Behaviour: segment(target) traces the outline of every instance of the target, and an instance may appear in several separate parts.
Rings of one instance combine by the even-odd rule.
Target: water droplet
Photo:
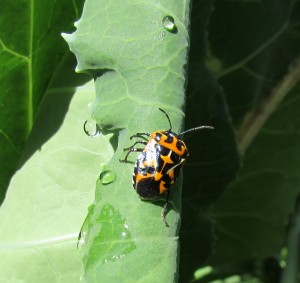
[[[96,137],[100,135],[101,131],[100,127],[96,124],[95,119],[94,121],[91,117],[90,119],[86,120],[84,124],[84,132],[90,137]]]
[[[178,30],[176,26],[175,21],[173,17],[168,15],[163,18],[162,23],[165,29],[172,33],[177,33]]]
[[[103,185],[106,185],[112,183],[115,179],[115,173],[111,170],[107,169],[103,171],[102,172],[100,175],[100,180]]]

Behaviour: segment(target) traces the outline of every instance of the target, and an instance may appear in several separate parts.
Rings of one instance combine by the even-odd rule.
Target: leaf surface
[[[13,178],[6,198],[0,210],[0,231],[0,255],[1,282],[79,282],[82,274],[82,263],[76,247],[80,228],[87,211],[87,207],[93,200],[95,179],[111,156],[113,151],[109,142],[110,136],[102,136],[93,139],[85,135],[83,131],[83,122],[88,116],[88,105],[93,99],[94,90],[92,84],[79,88],[73,98],[73,89],[58,89],[47,95],[44,101],[34,129],[27,148],[31,153],[32,144],[39,144],[40,132],[52,131],[53,123],[57,123],[57,114],[64,105],[63,98],[71,101],[69,110],[58,132],[49,139],[41,148],[37,150],[16,174]],[[48,117],[48,124],[44,124]]]
[[[77,0],[69,2],[59,1],[15,1],[1,0],[0,25],[0,104],[0,159],[6,161],[0,163],[0,202],[2,202],[10,178],[17,167],[22,150],[34,124],[38,108],[44,95],[66,55],[69,51],[60,34],[62,30],[72,31],[72,23],[79,15],[83,1]]]
[[[102,130],[116,133],[116,151],[107,168],[115,177],[110,184],[103,185],[100,180],[97,185],[96,198],[82,229],[82,252],[85,269],[85,277],[88,282],[98,282],[100,277],[103,282],[176,282],[178,243],[180,182],[175,186],[167,218],[170,227],[165,227],[160,217],[164,201],[150,202],[142,202],[134,191],[131,183],[135,153],[130,156],[131,164],[122,164],[118,161],[125,156],[123,149],[131,145],[129,137],[137,132],[151,132],[169,127],[168,121],[158,108],[163,108],[171,118],[174,133],[182,128],[183,109],[185,101],[184,95],[185,79],[184,67],[187,61],[188,35],[187,29],[189,4],[175,1],[123,2],[90,1],[86,2],[82,18],[76,23],[77,31],[71,35],[64,35],[78,61],[77,71],[89,71],[95,78],[97,97],[93,105],[92,115]],[[165,16],[173,17],[176,29],[170,31],[164,25]]]

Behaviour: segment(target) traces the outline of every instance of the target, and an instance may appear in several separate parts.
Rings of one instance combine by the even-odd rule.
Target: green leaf
[[[86,2],[82,18],[76,23],[77,31],[73,34],[64,36],[78,60],[77,71],[89,71],[95,78],[97,97],[93,105],[92,115],[103,132],[117,132],[117,150],[108,165],[117,178],[110,184],[102,184],[100,179],[97,185],[96,198],[82,229],[82,251],[85,269],[85,279],[90,282],[98,282],[100,277],[103,282],[173,282],[176,277],[178,242],[180,182],[177,182],[167,216],[169,227],[165,226],[160,216],[164,200],[154,203],[142,202],[132,188],[131,181],[135,156],[131,156],[132,165],[118,162],[124,157],[123,149],[131,145],[129,137],[137,132],[152,132],[156,130],[169,128],[168,121],[158,108],[162,108],[169,114],[175,133],[181,129],[183,114],[182,110],[185,102],[184,92],[185,80],[184,67],[187,61],[188,35],[187,29],[189,4],[171,1],[167,3],[94,1],[90,0]],[[164,26],[166,17],[172,17],[176,26],[174,30]],[[127,238],[121,237],[123,232]]]
[[[298,157],[299,142],[298,131],[299,120],[298,115],[299,103],[297,102],[300,89],[296,88],[294,92],[289,94],[281,105],[264,126],[247,152],[244,159],[244,166],[240,173],[239,179],[231,185],[228,191],[216,204],[214,214],[216,221],[216,229],[219,239],[217,247],[218,253],[214,255],[213,262],[224,262],[224,254],[233,262],[244,260],[255,257],[261,260],[270,256],[279,251],[285,234],[289,216],[293,211],[296,198],[300,191],[298,184],[299,180],[298,171],[300,161]],[[240,250],[245,251],[240,254]]]
[[[0,159],[6,161],[0,163],[0,202],[2,202],[10,178],[16,169],[24,145],[30,133],[41,101],[61,63],[65,61],[65,55],[69,52],[67,46],[60,36],[61,30],[71,31],[73,22],[79,15],[83,1],[79,0],[70,2],[60,1],[15,1],[1,0],[0,29],[0,111]]]
[[[286,260],[287,265],[283,272],[280,283],[288,282],[295,283],[298,281],[299,265],[299,252],[298,254],[299,247],[299,243],[300,223],[299,202],[299,198],[296,204],[296,212],[291,222],[294,224],[290,226],[291,230],[290,228],[287,239],[287,248],[288,254]],[[287,250],[282,250],[285,251]]]
[[[184,169],[183,196],[182,203],[183,209],[181,233],[180,272],[180,282],[187,282],[193,278],[193,272],[202,265],[213,250],[214,240],[214,228],[210,213],[212,204],[221,196],[229,182],[234,179],[240,164],[240,157],[237,151],[235,136],[223,91],[211,73],[205,65],[207,44],[206,31],[213,7],[213,1],[200,1],[193,4],[191,29],[191,47],[189,61],[189,78],[187,91],[186,128],[190,128],[200,124],[212,125],[216,128],[210,132],[202,132],[187,138],[186,143],[190,152],[190,156]]]
[[[299,55],[299,1],[196,1],[193,6],[191,40],[188,35],[188,3],[169,2],[134,2],[96,1],[88,0],[82,18],[77,24],[77,31],[71,35],[65,35],[78,60],[77,71],[90,73],[95,79],[97,95],[92,104],[91,114],[101,128],[101,134],[113,133],[110,143],[115,152],[112,159],[106,154],[108,138],[102,144],[102,136],[96,139],[98,154],[104,153],[105,160],[96,160],[94,155],[85,158],[68,145],[56,156],[44,152],[48,145],[43,143],[52,135],[56,139],[55,130],[43,132],[52,112],[48,109],[40,111],[42,125],[36,127],[22,162],[32,157],[13,180],[3,211],[1,226],[2,255],[1,268],[5,280],[34,282],[33,276],[44,282],[57,280],[56,273],[65,282],[76,282],[84,271],[85,280],[92,282],[170,282],[177,281],[188,282],[197,268],[210,263],[211,273],[203,277],[201,283],[240,274],[240,282],[245,282],[244,274],[265,283],[277,282],[281,270],[276,255],[284,241],[289,215],[293,212],[295,199],[299,194],[298,159],[299,97],[299,63],[295,60]],[[184,138],[190,153],[183,175],[183,212],[181,216],[181,176],[172,191],[167,218],[170,228],[165,227],[160,216],[164,199],[153,202],[142,202],[131,186],[131,178],[136,154],[130,154],[131,164],[120,164],[119,159],[125,156],[123,148],[131,145],[130,136],[137,132],[149,132],[168,128],[168,122],[158,107],[165,109],[170,116],[175,132],[201,125],[213,125],[214,131],[200,131]],[[61,198],[61,190],[38,184],[40,180],[35,170],[18,181],[22,175],[35,169],[50,175],[53,184],[78,184],[88,197],[79,203],[67,193]],[[51,120],[63,120],[70,96],[53,99],[55,114]],[[76,238],[88,204],[92,203],[96,178],[96,196],[82,227],[79,249],[85,268],[80,269],[81,263],[76,251]],[[233,181],[240,163],[232,122],[235,126],[240,150],[243,155],[243,167],[237,180]],[[61,175],[58,164],[62,165],[70,149],[74,158]],[[184,97],[186,76],[184,70],[190,46],[187,97]],[[82,126],[86,113],[71,131],[67,130],[62,135],[67,138]],[[18,151],[10,136],[3,131],[6,144]],[[298,242],[291,239],[287,249],[294,249]],[[287,268],[287,278],[292,278],[295,268]],[[66,203],[72,203],[72,213],[67,210]],[[208,262],[204,262],[214,247],[214,252]],[[71,141],[81,143],[81,139],[74,136]],[[180,260],[180,275],[175,271]],[[70,111],[77,116],[79,107]],[[180,259],[177,255],[180,235]],[[187,116],[183,124],[185,103]],[[5,64],[11,64],[11,60],[5,57]],[[17,87],[14,79],[9,87]],[[43,262],[43,267],[39,267],[35,262]],[[33,189],[36,184],[44,190]],[[183,225],[179,234],[179,222]],[[50,206],[57,208],[55,213]],[[289,261],[290,266],[297,266]]]
[[[91,83],[77,90],[73,98],[73,89],[58,89],[46,95],[36,122],[27,150],[31,153],[31,148],[39,142],[40,134],[53,130],[53,124],[57,123],[57,113],[66,108],[63,100],[71,101],[68,112],[59,130],[38,150],[28,160],[12,179],[7,196],[0,210],[0,267],[1,271],[0,282],[79,282],[82,274],[82,261],[76,248],[79,231],[87,211],[87,206],[93,201],[95,179],[104,167],[105,163],[111,158],[113,151],[109,142],[110,136],[100,136],[96,138],[87,137],[83,130],[83,122],[88,116],[88,105],[93,99],[94,87]],[[48,124],[44,123],[48,119]]]

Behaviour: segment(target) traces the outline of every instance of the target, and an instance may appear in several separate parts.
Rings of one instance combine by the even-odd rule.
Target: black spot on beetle
[[[165,141],[167,143],[168,143],[172,144],[174,139],[172,136],[168,135]]]
[[[172,161],[176,164],[176,163],[180,162],[180,158],[181,159],[179,155],[177,153],[173,152],[172,152],[170,157]]]
[[[176,144],[177,149],[181,151],[181,148],[182,150],[183,145],[182,141],[178,140]]]

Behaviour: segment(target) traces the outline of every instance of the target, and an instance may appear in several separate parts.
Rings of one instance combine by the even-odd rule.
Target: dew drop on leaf
[[[162,23],[165,29],[172,33],[177,33],[178,30],[177,29],[174,18],[173,17],[168,15],[163,18]]]
[[[92,118],[90,118],[86,120],[84,124],[84,132],[90,137],[96,137],[100,135],[101,131],[100,127],[97,124]]]
[[[115,173],[111,170],[107,169],[109,170],[104,170],[100,175],[100,180],[103,185],[106,185],[112,183],[115,179]]]

